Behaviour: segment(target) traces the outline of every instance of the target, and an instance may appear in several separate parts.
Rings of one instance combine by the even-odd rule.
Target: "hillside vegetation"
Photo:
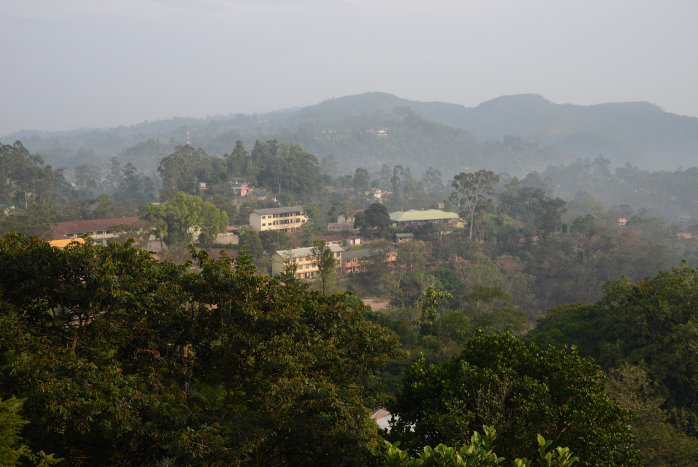
[[[186,128],[190,127],[193,144],[213,154],[221,154],[231,150],[238,139],[251,146],[255,140],[275,139],[298,144],[321,159],[328,157],[334,160],[337,173],[351,173],[356,167],[378,168],[383,164],[407,164],[418,170],[426,169],[425,161],[445,172],[455,172],[471,168],[486,168],[521,176],[532,170],[544,170],[548,165],[572,162],[577,157],[592,158],[602,154],[616,166],[629,164],[644,169],[672,169],[694,165],[698,143],[698,119],[670,114],[648,103],[618,103],[583,106],[553,104],[537,94],[501,97],[472,108],[446,103],[428,103],[405,100],[386,93],[368,93],[330,100],[304,108],[254,115],[237,115],[202,119],[182,118],[109,129],[84,129],[60,133],[20,132],[3,137],[6,143],[19,139],[33,152],[40,152],[52,165],[72,167],[86,162],[107,161],[115,155],[139,168],[154,171],[158,159],[185,142]]]

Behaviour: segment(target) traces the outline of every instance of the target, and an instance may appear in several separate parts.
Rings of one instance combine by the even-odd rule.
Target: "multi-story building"
[[[355,250],[345,251],[342,255],[341,271],[346,274],[355,273],[366,271],[369,266],[371,258],[381,259],[389,265],[395,265],[397,258],[397,251],[390,249],[371,250],[367,249],[363,249],[359,250]]]
[[[306,216],[302,206],[293,206],[289,207],[260,209],[253,210],[249,215],[249,224],[258,231],[273,230],[278,230],[284,232],[292,232],[298,230],[302,225],[308,221],[308,217]]]
[[[280,250],[275,252],[272,256],[272,275],[279,275],[284,271],[285,261],[291,261],[295,262],[297,269],[295,275],[296,279],[303,279],[312,280],[318,275],[318,269],[313,250],[313,246],[288,250]],[[334,255],[338,268],[342,263],[342,254],[345,250],[337,244],[330,244],[328,246]]]

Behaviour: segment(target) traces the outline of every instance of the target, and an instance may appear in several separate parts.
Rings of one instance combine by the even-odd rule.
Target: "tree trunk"
[[[469,239],[472,240],[473,231],[474,215],[474,211],[471,211],[471,216],[469,230]]]

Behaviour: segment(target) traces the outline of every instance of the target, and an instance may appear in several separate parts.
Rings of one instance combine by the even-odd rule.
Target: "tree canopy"
[[[607,369],[618,367],[624,364],[639,365],[645,370],[650,380],[658,384],[659,396],[666,398],[662,407],[671,411],[677,423],[693,436],[698,436],[698,335],[698,274],[694,268],[684,266],[635,283],[625,277],[605,284],[603,298],[595,304],[581,304],[558,307],[539,320],[538,326],[527,338],[540,344],[576,345],[582,355],[592,357]]]
[[[604,391],[605,376],[599,367],[590,361],[580,357],[574,349],[541,349],[534,345],[528,345],[509,334],[482,336],[466,342],[460,355],[440,365],[429,365],[423,358],[409,369],[391,410],[397,417],[390,434],[413,449],[441,443],[452,445],[462,443],[472,431],[484,425],[493,426],[501,436],[494,443],[495,452],[509,458],[535,456],[535,448],[527,441],[539,434],[569,448],[582,459],[583,465],[615,465],[636,463],[639,459],[629,427],[630,413],[611,401]]]
[[[27,399],[20,415],[28,422],[21,438],[30,450],[50,452],[72,464],[155,464],[163,462],[197,465],[276,462],[280,464],[347,465],[366,464],[380,454],[380,439],[367,411],[377,403],[380,369],[396,352],[396,339],[364,318],[369,311],[347,295],[328,295],[314,292],[301,283],[282,285],[275,279],[256,275],[250,259],[243,254],[235,264],[227,256],[216,262],[202,252],[195,252],[197,267],[155,261],[148,252],[114,242],[105,247],[75,243],[61,251],[39,240],[13,234],[0,242],[0,263],[14,265],[0,270],[0,400],[21,396]]]
[[[146,218],[157,223],[157,229],[168,244],[185,243],[192,241],[192,234],[197,231],[210,237],[225,231],[228,225],[228,218],[227,213],[221,211],[214,205],[196,196],[179,191],[172,199],[165,204],[148,204]]]
[[[500,178],[494,172],[487,170],[480,170],[473,173],[463,172],[455,176],[452,182],[452,186],[454,190],[451,196],[452,201],[459,207],[461,215],[470,217],[469,226],[469,236],[472,240],[474,218],[477,211],[486,207],[494,193],[494,189]]]
[[[375,230],[381,235],[390,224],[390,217],[386,207],[380,203],[373,203],[363,212],[357,213],[355,223],[365,235],[369,233],[373,236]]]

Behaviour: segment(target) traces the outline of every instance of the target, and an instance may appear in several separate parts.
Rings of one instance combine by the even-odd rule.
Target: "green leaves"
[[[380,439],[368,412],[379,403],[379,379],[382,366],[397,353],[397,340],[384,329],[364,319],[369,312],[354,296],[319,294],[298,281],[284,286],[274,279],[256,275],[254,266],[243,253],[235,264],[226,256],[215,262],[203,251],[191,250],[198,267],[157,262],[145,251],[112,242],[107,248],[86,243],[60,250],[16,234],[0,242],[0,262],[14,266],[0,269],[0,398],[27,397],[22,416],[32,425],[25,439],[28,449],[52,451],[72,464],[158,464],[165,459],[180,464],[226,464],[273,459],[292,465],[367,464],[379,450]]]
[[[484,434],[480,435],[476,430],[470,439],[470,443],[463,446],[459,449],[440,444],[433,449],[427,445],[418,453],[416,458],[410,456],[408,452],[401,450],[398,446],[400,442],[392,443],[385,441],[384,466],[398,467],[402,466],[439,467],[496,467],[505,461],[505,457],[499,457],[492,449],[496,436],[496,430],[490,426],[483,426]],[[571,451],[567,448],[558,447],[553,451],[547,452],[553,441],[547,441],[538,433],[537,438],[539,447],[538,456],[535,463],[528,459],[515,458],[511,464],[516,467],[528,467],[535,465],[550,467],[569,467],[579,461],[579,457],[572,457]]]
[[[203,200],[199,197],[182,192],[178,192],[167,204],[148,205],[146,219],[154,221],[159,234],[168,244],[185,243],[192,242],[192,235],[198,232],[212,237],[226,229],[228,224],[228,217],[226,213],[221,211],[212,204]]]
[[[537,452],[526,448],[529,439],[539,433],[571,448],[590,464],[631,462],[637,459],[628,425],[629,413],[613,403],[604,393],[603,374],[592,362],[579,357],[574,350],[543,350],[526,344],[508,334],[493,336],[482,336],[467,342],[459,356],[441,365],[429,365],[421,359],[408,370],[401,389],[389,411],[398,417],[391,433],[411,447],[442,443],[454,444],[465,437],[476,426],[491,425],[502,435],[495,443],[496,452],[510,458],[523,455],[530,457]]]
[[[698,372],[698,306],[698,274],[694,268],[684,266],[667,272],[659,272],[655,277],[634,283],[625,277],[607,283],[604,287],[604,297],[596,304],[561,307],[549,313],[526,338],[541,343],[561,345],[576,345],[583,354],[594,358],[603,366],[608,369],[626,364],[639,365],[644,368],[650,380],[658,384],[658,392],[666,398],[665,408],[685,412],[685,431],[695,437],[698,432]]]

